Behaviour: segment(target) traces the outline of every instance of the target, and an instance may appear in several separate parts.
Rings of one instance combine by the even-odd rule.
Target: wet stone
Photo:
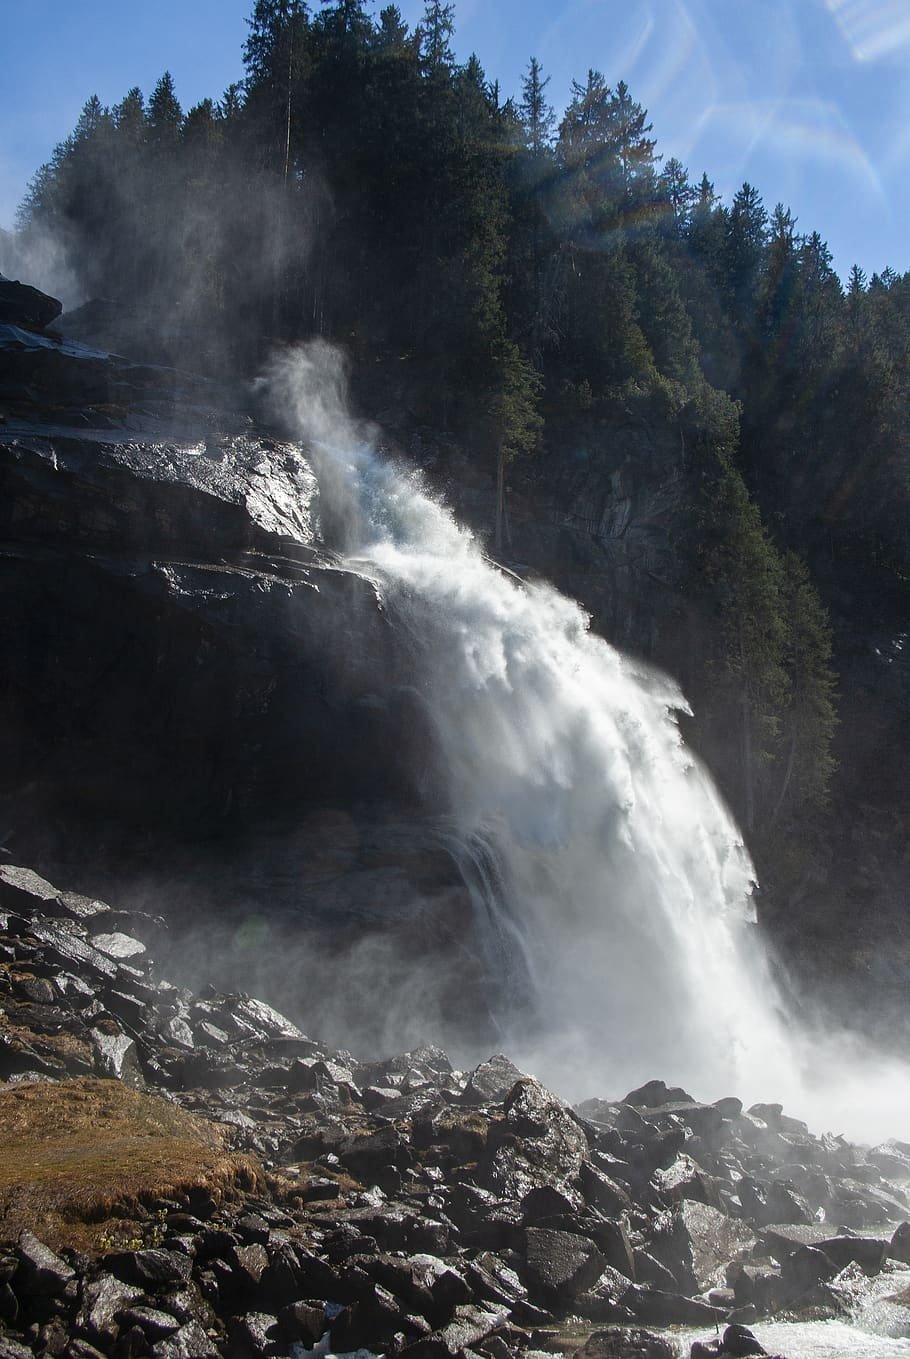
[[[573,1359],[677,1359],[678,1349],[671,1339],[637,1327],[615,1326],[596,1331],[589,1337],[584,1346],[574,1352]]]
[[[112,958],[123,960],[136,957],[146,952],[146,946],[140,940],[120,932],[91,935],[91,941],[95,948]]]
[[[473,1070],[469,1077],[462,1096],[463,1103],[473,1105],[481,1105],[501,1103],[513,1087],[524,1075],[508,1058],[501,1054],[496,1054]]]
[[[273,1352],[272,1343],[277,1339],[279,1332],[277,1316],[262,1312],[249,1312],[243,1315],[232,1318],[229,1327],[229,1353],[233,1359],[257,1359],[258,1356]]]
[[[4,864],[0,866],[0,905],[10,908],[15,911],[30,910],[45,912],[48,905],[56,901],[58,894],[57,889],[32,870],[25,867]]]
[[[910,1222],[903,1222],[898,1226],[891,1239],[888,1250],[888,1256],[901,1263],[910,1264]]]
[[[280,1332],[286,1340],[299,1342],[304,1348],[311,1349],[319,1342],[325,1332],[327,1325],[324,1309],[321,1304],[304,1301],[298,1301],[283,1308],[278,1315],[278,1323]]]
[[[270,1236],[270,1227],[263,1217],[257,1214],[248,1213],[237,1219],[234,1226],[237,1233],[246,1243],[257,1243],[263,1245],[268,1243]]]
[[[526,1262],[524,1274],[532,1302],[541,1302],[546,1306],[567,1307],[577,1297],[588,1290],[600,1276],[607,1262],[589,1239],[570,1233],[545,1229],[529,1228],[526,1233]]]

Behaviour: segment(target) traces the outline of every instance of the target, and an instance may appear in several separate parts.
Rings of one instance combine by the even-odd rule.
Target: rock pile
[[[44,1241],[39,1220],[7,1242],[0,1257],[0,1359],[29,1355],[193,1357],[299,1355],[317,1345],[344,1354],[361,1348],[418,1359],[450,1359],[465,1352],[503,1359],[522,1351],[566,1349],[565,1326],[598,1328],[583,1350],[586,1359],[674,1353],[646,1327],[730,1325],[702,1354],[747,1354],[744,1323],[768,1314],[835,1315],[847,1309],[857,1279],[910,1262],[910,1211],[901,1183],[910,1179],[910,1147],[896,1142],[865,1152],[838,1138],[817,1138],[775,1104],[744,1109],[734,1098],[707,1105],[655,1080],[615,1102],[592,1100],[574,1110],[499,1054],[467,1073],[454,1070],[443,1050],[430,1046],[374,1063],[326,1049],[261,1000],[207,990],[195,995],[158,977],[149,954],[162,922],[56,888],[28,869],[2,866],[0,874],[0,1113],[26,1091],[63,1098],[101,1077],[141,1092],[152,1091],[222,1129],[236,1156],[252,1157],[250,1173],[162,1194],[148,1191],[95,1216],[96,1243],[90,1252],[75,1248],[65,1226]],[[109,1203],[125,1197],[113,1166]]]

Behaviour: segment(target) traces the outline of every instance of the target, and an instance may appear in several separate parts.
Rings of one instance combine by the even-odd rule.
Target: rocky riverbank
[[[574,1110],[500,1054],[469,1071],[455,1071],[442,1050],[429,1046],[375,1063],[330,1050],[260,999],[171,985],[151,961],[164,922],[59,889],[27,869],[6,865],[0,876],[0,1356],[62,1355],[66,1358],[299,1355],[311,1349],[445,1359],[466,1352],[494,1359],[577,1347],[586,1328],[585,1359],[674,1355],[677,1343],[658,1334],[666,1326],[703,1327],[709,1354],[719,1353],[723,1329],[729,1355],[752,1352],[744,1327],[762,1317],[812,1318],[848,1315],[866,1280],[910,1264],[910,1146],[894,1142],[869,1150],[809,1130],[774,1104],[744,1109],[734,1097],[706,1105],[656,1079],[621,1099],[592,1099]]]

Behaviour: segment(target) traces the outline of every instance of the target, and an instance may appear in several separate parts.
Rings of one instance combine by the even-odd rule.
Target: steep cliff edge
[[[406,638],[391,626],[373,583],[343,566],[322,539],[317,482],[299,446],[256,427],[244,410],[253,397],[173,370],[133,362],[50,335],[29,311],[0,329],[4,423],[0,428],[0,588],[6,632],[0,705],[0,831],[11,853],[138,901],[163,891],[178,919],[206,915],[227,985],[254,964],[253,938],[268,938],[280,1000],[314,984],[324,943],[333,959],[354,957],[347,991],[358,993],[358,968],[380,962],[393,994],[411,995],[415,962],[464,948],[474,921],[471,894],[448,845],[432,725],[410,680]],[[598,443],[556,468],[511,469],[503,554],[519,573],[547,577],[584,604],[609,640],[677,675],[697,708],[693,739],[723,778],[724,713],[713,710],[710,644],[717,619],[690,586],[699,507],[692,446],[680,426],[637,415],[601,431]],[[838,631],[845,716],[841,783],[805,868],[776,890],[774,861],[761,862],[764,917],[801,982],[839,980],[849,1004],[866,989],[890,1024],[889,1002],[900,999],[910,960],[903,909],[905,798],[898,781],[871,777],[894,767],[906,710],[901,647],[850,631],[844,614]],[[495,509],[492,480],[457,450],[401,431],[401,441],[481,537],[489,536]],[[433,1006],[488,1022],[483,971],[467,944],[472,980],[462,995],[433,995]],[[287,941],[302,924],[316,926],[320,941],[307,967]],[[190,968],[201,943],[195,938],[182,963]]]

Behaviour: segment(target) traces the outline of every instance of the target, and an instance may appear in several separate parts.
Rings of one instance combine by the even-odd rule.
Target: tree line
[[[822,814],[835,772],[835,678],[828,604],[840,599],[849,573],[859,571],[878,609],[905,598],[910,559],[907,434],[910,399],[910,275],[853,273],[843,288],[820,234],[802,232],[784,204],[768,212],[756,187],[745,183],[728,204],[676,159],[660,157],[648,118],[624,82],[590,69],[557,117],[540,62],[531,57],[517,99],[504,98],[475,55],[462,64],[453,56],[454,5],[431,0],[413,31],[393,3],[372,14],[364,0],[255,0],[243,53],[245,79],[184,112],[167,72],[147,99],[134,87],[111,109],[90,98],[73,133],[36,174],[20,213],[22,235],[50,230],[66,247],[89,295],[153,299],[211,337],[210,353],[194,344],[214,371],[251,371],[275,343],[322,335],[347,347],[370,409],[393,408],[400,428],[426,426],[459,442],[497,480],[500,505],[512,459],[531,483],[556,485],[579,446],[609,469],[612,432],[625,420],[679,430],[691,510],[681,541],[689,590],[705,623],[696,675],[704,741],[748,833],[783,863]]]

